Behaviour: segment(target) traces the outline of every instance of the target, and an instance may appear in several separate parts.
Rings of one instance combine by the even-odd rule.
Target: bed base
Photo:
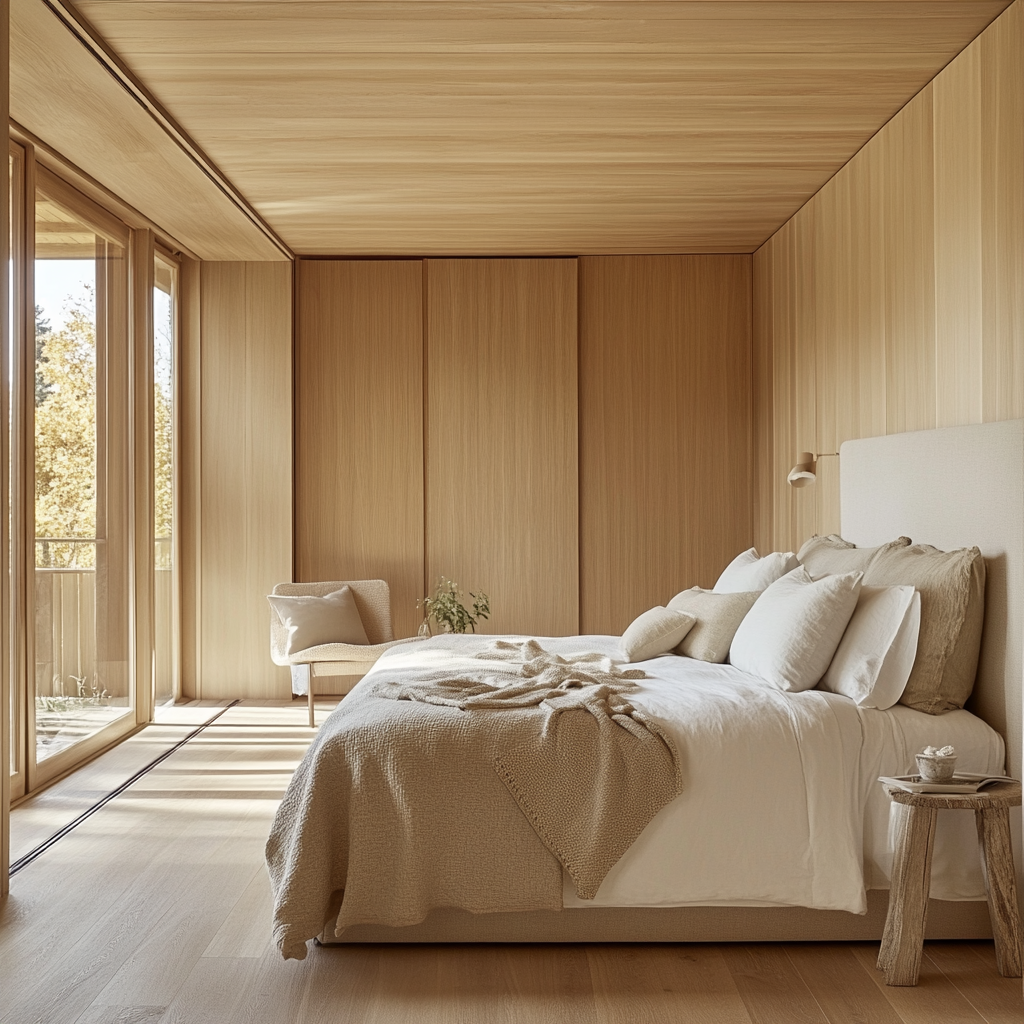
[[[888,890],[870,890],[867,915],[791,907],[569,908],[559,912],[543,911],[516,913],[476,914],[454,909],[436,910],[421,924],[399,928],[374,925],[352,926],[338,940],[329,925],[316,940],[322,945],[418,943],[645,943],[807,941],[880,941],[888,906]],[[991,939],[992,933],[986,901],[952,902],[931,899],[929,903],[926,933],[928,939]]]

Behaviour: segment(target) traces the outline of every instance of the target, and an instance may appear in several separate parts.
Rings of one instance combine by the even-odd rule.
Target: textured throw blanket
[[[434,907],[456,907],[477,913],[561,908],[562,866],[570,874],[580,898],[593,899],[602,880],[656,813],[682,790],[677,755],[667,734],[627,700],[643,671],[620,669],[606,657],[590,653],[565,659],[545,651],[534,641],[498,641],[482,644],[453,671],[440,666],[424,673],[389,671],[385,660],[348,696],[326,722],[294,776],[275,819],[266,851],[275,900],[274,939],[285,957],[304,958],[307,940],[320,932],[334,892],[344,891],[335,931],[366,922],[400,927],[421,922]]]

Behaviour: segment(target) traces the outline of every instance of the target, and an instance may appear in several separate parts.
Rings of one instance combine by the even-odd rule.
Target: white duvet
[[[961,770],[999,774],[1003,770],[1004,746],[998,734],[966,710],[934,717],[900,706],[888,711],[858,708],[849,698],[823,691],[786,693],[728,665],[713,665],[681,657],[665,656],[638,664],[648,672],[632,702],[658,718],[674,736],[682,761],[685,791],[656,816],[604,880],[594,901],[579,901],[568,884],[563,899],[564,906],[789,905],[863,913],[866,909],[865,888],[887,887],[891,861],[888,837],[889,802],[877,781],[879,775],[905,774],[913,770],[913,755],[927,744],[957,746]],[[942,899],[984,899],[984,891],[971,812],[945,812],[940,817],[933,867],[932,896]],[[450,637],[417,652],[417,644],[391,650],[377,664],[391,668],[457,666],[461,637]],[[617,637],[540,638],[541,646],[560,655],[596,650],[620,660]]]

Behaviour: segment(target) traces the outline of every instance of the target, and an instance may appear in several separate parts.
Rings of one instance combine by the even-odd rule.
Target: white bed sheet
[[[578,900],[571,886],[565,887],[563,905],[637,907],[704,905],[792,905],[864,913],[866,888],[888,888],[891,866],[889,801],[877,779],[879,775],[907,774],[914,770],[914,754],[928,744],[956,746],[960,770],[1001,774],[1005,757],[1002,737],[967,710],[933,717],[899,705],[887,711],[858,708],[849,698],[817,690],[785,694],[734,668],[666,655],[641,664],[652,678],[643,681],[634,702],[656,716],[672,731],[684,759],[685,793],[663,809],[605,879],[594,902]],[[939,815],[930,894],[945,901],[985,899],[973,812],[946,811]],[[585,637],[571,642],[614,653],[615,637]]]
[[[675,739],[682,761],[685,791],[657,815],[606,878],[594,901],[580,901],[567,881],[562,899],[565,907],[664,907],[698,905],[766,906],[789,905],[865,913],[867,888],[887,888],[892,856],[889,851],[889,802],[877,780],[879,775],[908,774],[914,767],[913,755],[926,744],[955,745],[962,770],[1001,774],[1004,761],[1003,741],[996,732],[966,710],[933,717],[901,706],[885,711],[858,708],[849,698],[819,690],[785,693],[729,665],[718,665],[667,655],[638,664],[649,673],[632,700],[662,722]],[[933,863],[932,895],[941,899],[973,900],[985,898],[972,813],[942,812]],[[470,647],[479,647],[480,637],[444,637],[387,651],[367,679],[381,669],[418,670],[465,668]],[[562,655],[595,650],[620,660],[619,638],[608,636],[537,638],[544,648]]]

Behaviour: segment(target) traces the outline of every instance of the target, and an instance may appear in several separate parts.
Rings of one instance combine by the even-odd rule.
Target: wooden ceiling
[[[77,0],[78,10],[287,244],[299,254],[513,254],[752,251],[803,204],[875,131],[1007,6],[1008,0],[630,0],[546,2],[330,0]]]
[[[244,203],[172,138],[55,13],[53,0],[10,0],[10,116],[29,134],[28,141],[43,143],[93,179],[98,188],[93,197],[105,202],[104,191],[110,192],[139,215],[126,218],[135,227],[157,225],[166,235],[166,241],[204,259],[269,261],[289,259],[290,253],[244,208]],[[36,156],[46,159],[45,147]]]

